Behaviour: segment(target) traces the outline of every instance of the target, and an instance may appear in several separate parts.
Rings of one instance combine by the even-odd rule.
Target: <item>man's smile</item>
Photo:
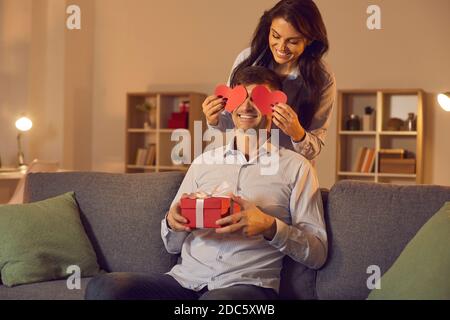
[[[258,114],[252,114],[242,113],[238,113],[238,117],[242,119],[254,119],[258,118]]]

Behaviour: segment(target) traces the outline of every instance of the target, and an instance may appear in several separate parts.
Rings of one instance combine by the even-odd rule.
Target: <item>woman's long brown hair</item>
[[[253,36],[250,56],[235,68],[230,81],[233,82],[235,74],[240,70],[255,63],[266,67],[274,60],[269,45],[269,40],[270,29],[273,19],[281,17],[287,21],[300,33],[307,39],[310,43],[299,58],[298,68],[304,82],[303,90],[307,90],[298,98],[293,98],[296,102],[296,106],[292,106],[299,116],[299,120],[306,129],[310,126],[312,118],[319,104],[323,89],[329,76],[322,62],[322,57],[329,50],[329,45],[326,28],[318,8],[312,0],[281,0],[274,7],[263,14]]]

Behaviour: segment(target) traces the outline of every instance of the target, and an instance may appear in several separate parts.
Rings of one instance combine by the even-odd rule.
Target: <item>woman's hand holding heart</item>
[[[215,95],[211,95],[206,98],[202,105],[203,112],[205,115],[208,124],[214,126],[218,125],[220,112],[224,109],[225,103],[224,99]]]
[[[272,115],[273,123],[279,128],[287,135],[291,137],[294,142],[299,142],[303,140],[306,134],[306,133],[299,121],[297,113],[288,105],[284,103],[278,103],[273,106],[273,113]]]

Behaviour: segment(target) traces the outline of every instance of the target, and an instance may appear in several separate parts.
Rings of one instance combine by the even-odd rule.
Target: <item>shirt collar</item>
[[[263,155],[269,155],[269,156],[273,153],[279,152],[278,151],[278,147],[270,142],[270,138],[263,143],[263,144],[259,146],[257,155],[255,158],[249,159],[248,163],[251,163]],[[245,159],[245,155],[240,151],[236,149],[235,148],[235,142],[236,136],[233,136],[229,143],[225,145],[223,156],[225,158],[230,155],[234,155],[241,154]]]

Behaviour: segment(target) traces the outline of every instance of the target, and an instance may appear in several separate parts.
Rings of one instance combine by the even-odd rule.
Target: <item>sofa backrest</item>
[[[124,174],[64,172],[65,173],[32,173],[27,176],[25,191],[25,202],[33,202],[56,196],[69,191],[74,191],[80,209],[81,220],[97,254],[99,265],[103,270],[118,272],[122,271],[139,272],[167,272],[176,262],[177,257],[167,253],[162,242],[160,233],[161,221],[170,205],[184,177],[183,173]]]
[[[106,271],[153,272],[167,272],[176,262],[177,256],[169,255],[165,250],[160,234],[160,223],[177,191],[185,174],[180,173],[125,174],[65,172],[63,173],[34,173],[27,176],[25,191],[25,202],[32,202],[46,199],[70,191],[75,191],[76,198],[78,203],[83,224],[97,254],[100,266]],[[315,272],[285,256],[281,279],[280,296],[286,299],[315,299]],[[325,208],[328,190],[321,189]]]
[[[378,266],[383,274],[390,268],[404,248],[422,226],[443,206],[446,201],[450,201],[450,187],[416,185],[406,186],[348,181],[342,181],[334,185],[329,193],[326,219],[329,244],[329,251],[327,263],[317,274],[316,283],[316,290],[318,299],[366,299],[370,291],[367,286],[367,280],[373,273],[367,274],[368,266]],[[419,264],[427,261],[418,261]]]

